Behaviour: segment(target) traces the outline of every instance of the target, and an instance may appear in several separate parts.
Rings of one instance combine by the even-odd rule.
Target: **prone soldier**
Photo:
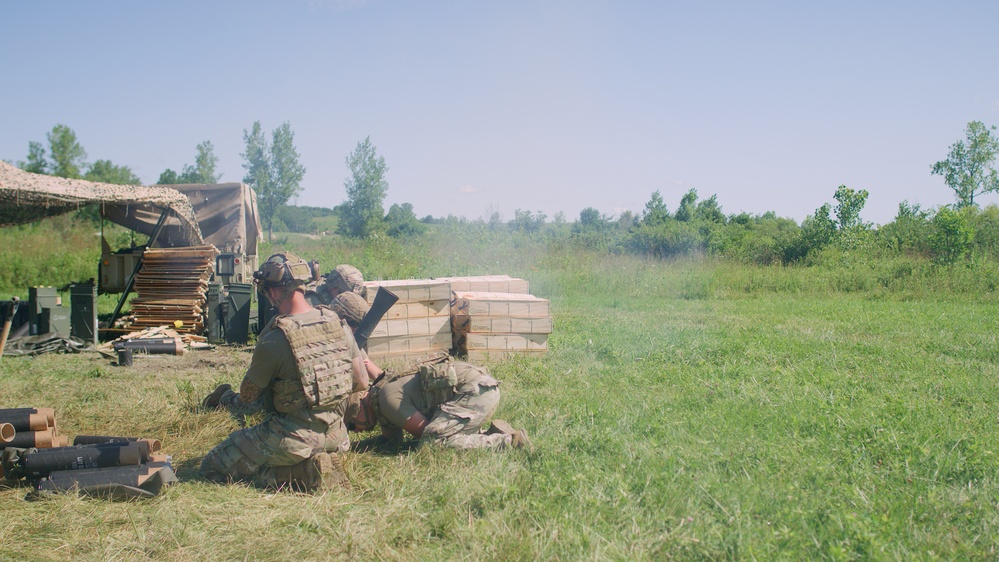
[[[368,431],[378,424],[384,437],[395,440],[401,439],[404,430],[425,443],[435,443],[454,448],[488,448],[492,449],[532,447],[525,429],[515,430],[504,420],[493,420],[488,432],[480,431],[498,407],[500,396],[499,385],[486,368],[455,360],[442,351],[407,369],[394,373],[385,372],[365,359],[366,370],[374,381],[368,390],[351,393],[345,415],[348,431]],[[367,302],[354,293],[341,293],[330,306],[354,329],[367,312]]]

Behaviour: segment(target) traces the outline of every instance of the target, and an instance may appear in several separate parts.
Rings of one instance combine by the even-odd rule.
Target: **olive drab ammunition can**
[[[228,286],[228,294],[226,300],[225,341],[229,343],[235,343],[244,344],[248,342],[252,294],[254,289],[253,284],[231,283]]]
[[[71,335],[96,346],[98,342],[97,295],[97,287],[92,283],[77,283],[70,286],[71,291],[70,295],[71,301],[70,331]]]
[[[208,342],[215,344],[224,342],[225,305],[224,286],[220,283],[209,283],[206,296],[207,318],[207,334]]]

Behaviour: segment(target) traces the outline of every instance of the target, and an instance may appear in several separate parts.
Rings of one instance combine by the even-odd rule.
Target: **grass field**
[[[215,485],[198,479],[195,469],[205,453],[237,426],[226,414],[197,412],[196,404],[219,382],[237,383],[250,357],[248,349],[230,348],[172,356],[137,356],[134,368],[118,368],[96,355],[3,358],[0,362],[0,407],[52,406],[63,434],[106,433],[159,437],[182,481],[156,499],[121,505],[67,496],[26,503],[24,488],[0,489],[0,559],[363,559],[641,560],[684,559],[996,559],[999,495],[996,479],[999,396],[995,383],[999,363],[997,299],[989,292],[884,289],[884,284],[842,282],[840,272],[800,268],[761,268],[710,262],[665,262],[516,245],[457,257],[432,240],[415,249],[302,247],[301,253],[329,252],[323,263],[350,261],[386,277],[507,273],[529,279],[533,294],[551,299],[555,324],[548,356],[490,364],[504,395],[497,415],[529,430],[536,450],[495,453],[408,447],[351,453],[347,466],[355,488],[312,496]]]

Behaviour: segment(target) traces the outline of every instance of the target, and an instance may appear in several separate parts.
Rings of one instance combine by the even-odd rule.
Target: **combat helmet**
[[[358,326],[370,307],[365,299],[356,293],[352,292],[343,292],[336,296],[329,307],[335,311],[339,317],[343,319],[354,329]]]
[[[326,284],[335,289],[341,292],[353,292],[363,297],[366,295],[366,288],[364,284],[363,276],[359,270],[355,267],[347,264],[341,264],[328,274],[325,279]]]
[[[304,284],[312,278],[312,269],[308,263],[296,255],[289,252],[284,252],[271,255],[253,274],[254,282],[259,288],[277,287],[292,284]]]

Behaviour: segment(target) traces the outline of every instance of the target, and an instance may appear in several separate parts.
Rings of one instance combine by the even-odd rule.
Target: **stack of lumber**
[[[9,447],[22,448],[45,448],[62,447],[68,445],[68,439],[57,431],[53,408],[12,408],[10,409],[0,409],[0,449]]]
[[[204,328],[204,312],[208,283],[213,273],[218,250],[212,245],[182,248],[148,249],[143,253],[142,266],[136,277],[134,288],[138,296],[131,301],[133,320],[128,327],[134,330],[163,325],[173,325],[178,332],[201,333]]]
[[[450,305],[454,351],[455,355],[466,355],[469,361],[478,361],[486,359],[502,359],[512,355],[531,354],[543,354],[547,352],[547,339],[553,327],[548,300],[525,293],[454,291]]]
[[[367,344],[367,353],[374,362],[382,366],[405,363],[438,351],[448,351],[452,345],[449,303],[451,291],[449,282],[437,280],[388,280],[366,282],[368,303],[373,303],[378,287],[385,287],[400,298],[387,312],[372,332]]]

